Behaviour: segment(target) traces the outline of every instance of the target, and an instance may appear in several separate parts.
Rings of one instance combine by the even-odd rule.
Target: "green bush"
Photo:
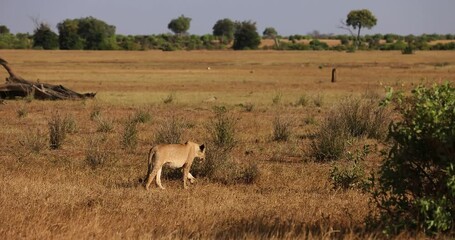
[[[366,183],[365,180],[365,172],[363,162],[368,154],[370,153],[370,146],[365,144],[361,150],[357,150],[353,152],[348,151],[346,155],[347,163],[343,164],[337,163],[333,165],[330,171],[330,177],[334,189],[340,189],[359,188],[364,188]]]
[[[434,86],[430,88],[419,86],[413,90],[409,97],[402,94],[395,96],[388,94],[389,98],[401,114],[401,119],[390,125],[389,135],[393,145],[389,149],[384,161],[380,168],[377,179],[372,178],[372,198],[377,204],[380,213],[378,221],[385,226],[387,233],[396,233],[405,229],[413,229],[422,230],[429,234],[440,232],[453,231],[455,224],[455,162],[455,88],[448,84]]]

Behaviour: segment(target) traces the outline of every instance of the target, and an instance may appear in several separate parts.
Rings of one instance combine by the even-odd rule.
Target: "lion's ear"
[[[205,148],[206,148],[205,145],[206,144],[203,144],[199,146],[201,152],[204,152]]]

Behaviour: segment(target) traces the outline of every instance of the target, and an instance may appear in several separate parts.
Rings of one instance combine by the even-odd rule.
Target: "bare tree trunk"
[[[87,93],[81,94],[66,88],[61,85],[55,85],[43,83],[35,82],[28,81],[17,75],[14,72],[8,65],[7,61],[1,58],[0,59],[0,64],[5,68],[9,75],[6,79],[6,83],[0,86],[0,98],[9,98],[13,99],[17,97],[23,97],[31,95],[36,99],[47,100],[56,100],[75,99],[79,99],[94,98],[97,93]]]

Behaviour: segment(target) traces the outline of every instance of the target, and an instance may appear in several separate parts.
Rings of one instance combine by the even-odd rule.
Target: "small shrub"
[[[65,127],[64,120],[58,114],[54,114],[48,123],[49,128],[50,140],[50,148],[53,149],[59,149],[62,145],[66,137],[66,135],[67,131]]]
[[[133,121],[136,121],[138,123],[146,123],[150,121],[151,120],[151,116],[149,112],[147,111],[141,110],[137,110],[133,118]]]
[[[169,104],[175,101],[176,97],[174,93],[170,93],[166,98],[162,99],[163,103],[165,104]]]
[[[316,124],[316,120],[314,115],[306,115],[308,116],[304,117],[303,121],[305,125],[312,125]]]
[[[232,150],[235,146],[237,142],[236,139],[236,130],[235,130],[237,122],[233,116],[229,114],[228,110],[224,106],[220,107],[214,107],[215,116],[206,127],[211,139],[211,143],[215,146],[226,151]]]
[[[276,105],[281,103],[282,98],[282,94],[281,92],[277,92],[276,94],[272,99],[273,104],[274,104]]]
[[[174,116],[172,116],[170,120],[166,121],[165,121],[160,125],[159,125],[157,130],[155,134],[155,143],[158,144],[171,144],[180,143],[184,130],[184,126],[183,121],[178,118]]]
[[[25,106],[20,107],[17,111],[17,114],[19,118],[24,118],[28,115],[28,111],[26,107],[25,109]]]
[[[335,160],[341,158],[346,148],[346,145],[351,138],[349,134],[346,130],[344,126],[345,123],[337,116],[333,114],[329,114],[327,118],[324,120],[310,145],[310,154],[318,161],[326,161]]]
[[[76,121],[73,116],[66,116],[63,120],[63,122],[64,128],[67,133],[72,134],[76,133],[78,130],[77,124]]]
[[[38,153],[40,152],[47,147],[48,140],[45,133],[42,133],[39,129],[35,132],[29,132],[24,135],[23,136],[22,140],[18,142],[26,149],[29,150],[34,153]]]
[[[109,120],[104,120],[106,119],[99,118],[97,122],[98,123],[97,132],[101,132],[106,133],[112,132],[114,128],[113,122]]]
[[[112,157],[106,143],[106,138],[104,137],[93,137],[95,138],[91,138],[88,144],[85,157],[85,161],[87,165],[94,169],[105,166],[109,161]]]
[[[317,107],[322,107],[323,103],[323,96],[319,94],[313,98],[313,104]]]
[[[124,124],[124,130],[122,135],[121,144],[123,148],[124,149],[132,151],[137,147],[138,139],[138,137],[137,122],[131,119],[128,119]]]
[[[309,100],[307,96],[305,95],[301,95],[297,101],[296,100],[295,106],[302,106],[304,107],[308,105]]]
[[[345,190],[351,188],[365,188],[365,172],[362,163],[365,159],[365,157],[369,154],[370,150],[369,145],[364,145],[363,149],[352,153],[348,151],[347,154],[347,164],[342,164],[338,163],[333,165],[330,171],[330,177],[334,189],[340,189],[340,188]]]
[[[335,160],[340,158],[345,150],[346,144],[350,139],[363,136],[371,138],[382,139],[385,137],[390,117],[390,111],[386,108],[380,105],[377,101],[355,98],[347,98],[334,108],[331,111],[320,127],[316,135],[316,139],[311,144],[311,151],[313,156],[318,160]]]
[[[254,104],[250,103],[244,103],[246,104],[241,104],[241,107],[243,107],[244,111],[248,112],[252,112],[254,108]]]
[[[90,118],[93,122],[94,121],[98,120],[101,116],[101,108],[99,106],[95,106],[91,113],[90,114]]]
[[[279,116],[280,115],[276,116],[273,122],[273,141],[288,141],[290,138],[292,131],[292,125],[291,121],[281,117]]]

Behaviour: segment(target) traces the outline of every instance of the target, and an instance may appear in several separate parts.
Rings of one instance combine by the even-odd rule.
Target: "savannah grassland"
[[[397,89],[409,89],[419,83],[428,84],[455,80],[455,52],[418,52],[412,55],[403,55],[399,52],[386,52],[364,51],[353,53],[320,51],[316,52],[250,51],[180,51],[172,52],[150,51],[133,52],[121,51],[36,51],[0,50],[0,56],[8,61],[17,74],[26,79],[61,85],[80,92],[98,92],[95,100],[69,101],[7,100],[0,107],[0,207],[0,239],[28,238],[39,239],[84,238],[116,239],[123,238],[249,238],[375,238],[380,236],[380,230],[366,230],[365,219],[375,206],[368,204],[369,195],[358,189],[345,190],[333,189],[329,176],[332,163],[319,163],[308,153],[311,139],[330,110],[344,98],[351,96],[372,96],[378,99],[384,94],[384,86],[391,86]],[[257,165],[260,175],[252,184],[225,184],[201,178],[187,190],[183,189],[180,179],[163,179],[164,190],[145,191],[138,180],[145,176],[147,151],[155,142],[156,129],[174,117],[186,121],[182,141],[207,142],[210,151],[209,137],[207,128],[214,116],[214,106],[225,106],[236,120],[237,144],[233,151],[232,160]],[[56,115],[73,119],[73,129],[67,136],[60,150],[51,150],[46,147],[35,153],[29,143],[31,139],[49,142],[48,122]],[[134,150],[123,149],[120,143],[124,122],[138,112],[148,112],[152,120],[138,125],[139,142]],[[104,139],[103,151],[108,156],[105,164],[93,168],[86,161],[87,152],[94,139]],[[289,140],[282,142],[272,141],[273,120],[278,116],[290,122],[293,130]],[[352,145],[367,143],[375,147],[365,160],[369,172],[377,169],[381,161],[380,151],[385,145],[375,140],[364,139]],[[112,130],[107,133],[99,132],[99,121],[90,117],[98,111],[101,119],[111,124]],[[331,67],[338,68],[338,82],[330,83]],[[307,100],[307,104],[295,104],[302,97]],[[8,75],[2,68],[0,76],[3,80]],[[172,102],[163,103],[171,95]]]

